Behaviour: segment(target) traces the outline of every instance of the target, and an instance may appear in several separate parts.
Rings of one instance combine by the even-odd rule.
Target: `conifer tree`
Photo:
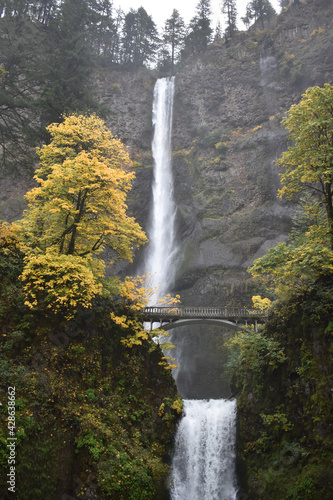
[[[100,61],[119,62],[120,53],[121,26],[121,22],[124,16],[122,11],[119,8],[116,12],[114,9],[112,0],[89,0],[89,12],[90,20],[88,33],[89,39]]]
[[[125,17],[123,31],[122,47],[123,53],[123,62],[127,65],[136,69],[148,62],[154,60],[157,47],[158,47],[158,35],[156,26],[151,16],[149,16],[144,8],[140,7],[136,12],[133,8]]]
[[[223,0],[222,8],[222,12],[227,15],[227,18],[225,34],[226,38],[232,38],[236,32],[237,31],[237,27],[236,23],[237,19],[237,14],[236,1],[234,0]]]
[[[217,24],[215,31],[214,38],[214,42],[218,42],[222,40],[222,30],[220,20]]]
[[[1,46],[0,77],[0,134],[1,166],[7,170],[15,171],[24,169],[32,164],[34,155],[31,150],[31,145],[35,145],[34,138],[38,112],[33,107],[34,100],[39,88],[40,58],[41,48],[45,43],[45,34],[40,24],[32,21],[29,15],[29,5],[23,0],[18,0],[14,3],[7,1],[0,6],[0,42]]]
[[[93,97],[93,89],[91,81],[91,76],[95,63],[94,53],[88,36],[91,20],[91,12],[89,8],[88,0],[64,0],[58,15],[57,22],[53,29],[49,31],[47,53],[44,62],[44,66],[41,72],[42,92],[36,104],[40,107],[42,127],[54,122],[60,121],[63,113],[83,112],[89,110],[96,110],[98,106]]]
[[[247,4],[246,12],[246,16],[241,20],[248,26],[252,20],[260,20],[262,28],[264,27],[264,23],[265,19],[268,19],[276,13],[269,0],[253,0]]]
[[[174,9],[170,18],[166,20],[162,37],[163,41],[163,48],[161,52],[162,57],[161,57],[163,68],[169,70],[172,74],[174,71],[174,67],[176,62],[179,57],[181,50],[183,46],[185,35],[185,24],[183,19],[179,14],[178,10]]]
[[[208,45],[211,41],[213,31],[211,27],[211,21],[210,19],[211,15],[210,0],[199,0],[199,1],[196,7],[196,15],[191,19],[188,30],[188,33],[185,40],[185,44],[184,55],[200,50],[204,50]]]

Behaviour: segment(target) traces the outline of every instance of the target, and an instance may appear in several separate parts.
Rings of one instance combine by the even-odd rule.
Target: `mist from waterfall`
[[[152,306],[169,291],[169,287],[173,284],[175,267],[174,260],[177,251],[175,242],[174,227],[176,208],[173,197],[173,182],[171,152],[172,113],[174,89],[174,77],[158,79],[154,89],[153,112],[153,119],[154,133],[152,145],[152,150],[154,161],[153,199],[151,225],[148,234],[149,240],[148,253],[146,259],[146,270],[150,276],[153,286],[158,287],[158,291],[151,297],[150,302]]]

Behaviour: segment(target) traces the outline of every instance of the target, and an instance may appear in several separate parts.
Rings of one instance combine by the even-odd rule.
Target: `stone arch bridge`
[[[241,329],[245,326],[254,325],[255,331],[257,331],[257,324],[265,321],[266,315],[264,312],[257,309],[236,308],[222,307],[224,308],[212,307],[198,307],[153,306],[144,308],[141,312],[141,317],[143,322],[150,323],[150,329],[161,328],[166,331],[170,330],[176,327],[202,324],[220,326],[226,325],[231,328],[237,329]],[[154,323],[159,323],[159,326],[154,328]]]

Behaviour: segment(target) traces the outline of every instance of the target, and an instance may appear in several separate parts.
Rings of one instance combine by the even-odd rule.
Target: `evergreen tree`
[[[225,33],[225,37],[228,38],[232,38],[236,32],[237,31],[237,27],[236,23],[237,19],[237,14],[236,1],[234,0],[224,0],[222,6],[222,13],[226,14],[227,16],[227,20]]]
[[[214,42],[218,42],[222,40],[222,30],[220,20],[217,24],[214,36]]]
[[[58,4],[57,0],[36,0],[31,3],[30,12],[32,17],[42,24],[47,26],[55,18],[58,8]]]
[[[122,49],[123,51],[123,61],[125,65],[135,68],[138,68],[148,62],[154,60],[155,55],[158,44],[158,36],[156,26],[151,16],[149,16],[144,8],[140,7],[137,11],[131,9],[129,13],[125,16],[123,31]]]
[[[252,20],[260,20],[262,28],[264,27],[264,23],[265,19],[269,19],[271,17],[276,14],[276,13],[269,0],[253,0],[247,4],[246,12],[246,16],[241,20],[248,26]]]
[[[196,51],[205,49],[211,41],[213,31],[211,27],[211,23],[210,19],[211,13],[210,4],[210,0],[200,0],[196,7],[197,14],[192,19],[190,22],[188,33],[185,40],[185,46],[184,55],[191,53]]]
[[[110,62],[116,62],[119,57],[120,31],[120,12],[114,12],[112,0],[90,0],[90,27],[89,29],[91,42],[97,54]]]
[[[163,69],[174,73],[174,67],[180,55],[181,50],[183,46],[185,35],[185,24],[183,19],[179,14],[178,10],[174,9],[170,18],[166,20],[162,39],[163,41],[162,48],[160,55],[161,62]]]
[[[35,146],[34,139],[37,114],[33,106],[35,96],[38,91],[38,77],[40,68],[39,63],[41,56],[41,51],[45,41],[45,34],[38,23],[32,21],[28,15],[29,5],[23,0],[18,0],[14,2],[3,2],[1,7],[0,28],[1,57],[0,78],[0,144],[2,152],[1,159],[2,167],[12,171],[32,164],[33,153],[30,146]]]
[[[49,30],[48,37],[49,44],[47,48],[47,53],[41,78],[42,93],[38,101],[41,111],[41,125],[46,126],[53,122],[59,122],[64,113],[81,112],[96,109],[97,105],[93,98],[92,86],[90,79],[95,63],[94,53],[89,40],[89,31],[91,23],[91,11],[87,0],[64,0],[54,30]]]

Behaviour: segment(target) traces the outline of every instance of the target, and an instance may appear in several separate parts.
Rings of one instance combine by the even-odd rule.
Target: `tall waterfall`
[[[153,286],[159,286],[158,290],[152,298],[151,303],[162,297],[168,292],[173,280],[175,267],[173,261],[176,252],[174,232],[174,225],[176,208],[173,198],[173,182],[171,156],[171,139],[174,84],[174,77],[158,79],[154,87],[153,115],[154,135],[152,146],[152,150],[154,161],[153,201],[151,226],[148,232],[149,243],[146,269],[151,276]]]
[[[173,462],[171,494],[172,500],[236,500],[237,491],[236,487],[235,468],[236,402],[222,399],[215,400],[184,400],[185,415],[179,425],[176,437]]]
[[[173,470],[170,491],[172,500],[236,500],[236,494],[234,465],[235,423],[235,401],[219,400],[184,400],[185,415],[181,421],[177,432],[172,466]],[[159,291],[150,299],[152,305],[169,291],[174,278],[176,247],[174,233],[174,226],[176,209],[173,197],[173,183],[171,155],[172,112],[174,88],[174,78],[164,78],[157,80],[154,91],[153,114],[154,136],[152,146],[154,161],[154,175],[151,226],[148,232],[149,240],[148,252],[146,260],[146,269],[152,277],[154,287],[159,284]]]

